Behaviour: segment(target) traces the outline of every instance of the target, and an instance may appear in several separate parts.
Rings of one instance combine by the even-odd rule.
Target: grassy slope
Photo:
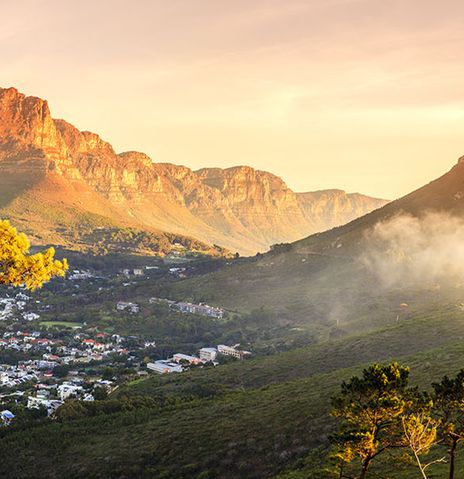
[[[58,175],[38,173],[34,179],[29,172],[23,175],[6,175],[2,172],[0,176],[0,218],[7,218],[21,231],[27,234],[33,244],[63,246],[76,251],[99,251],[102,247],[113,252],[126,253],[130,252],[149,255],[160,251],[164,253],[171,251],[173,243],[179,242],[186,245],[187,249],[214,255],[218,253],[212,246],[188,236],[154,228],[134,219],[123,207],[114,204],[95,192],[83,182],[67,180]]]
[[[425,386],[445,373],[453,373],[464,364],[464,348],[462,341],[464,322],[462,315],[456,315],[406,322],[378,333],[368,334],[248,362],[233,364],[210,370],[203,370],[169,378],[158,378],[133,384],[128,390],[133,393],[152,395],[161,393],[175,397],[203,396],[207,387],[212,394],[218,389],[221,394],[215,397],[189,400],[176,407],[167,408],[161,412],[141,410],[39,427],[26,432],[10,432],[0,442],[4,459],[0,465],[0,472],[8,477],[70,477],[237,478],[264,478],[297,466],[311,449],[324,444],[332,424],[327,415],[330,397],[337,389],[340,382],[360,370],[361,366],[375,359],[399,358],[413,367],[413,381]]]

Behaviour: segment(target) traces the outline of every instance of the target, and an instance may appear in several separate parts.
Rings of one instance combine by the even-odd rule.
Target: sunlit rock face
[[[145,227],[189,235],[210,243],[216,243],[243,254],[254,254],[268,249],[271,244],[297,240],[308,235],[346,222],[383,205],[386,201],[355,194],[351,195],[337,189],[311,193],[294,193],[278,176],[246,166],[239,166],[225,169],[207,168],[195,171],[183,166],[164,163],[155,163],[144,153],[133,151],[117,154],[111,145],[92,132],[80,131],[68,122],[52,118],[47,102],[39,98],[26,96],[13,88],[0,89],[0,169],[9,190],[13,190],[19,176],[28,185],[38,181],[47,181],[47,186],[42,188],[53,202],[55,186],[59,183],[60,193],[55,196],[66,203],[68,187],[77,197],[78,208],[84,211],[94,211],[97,203],[103,205],[100,210],[114,216],[113,206],[118,212],[112,221],[123,221]]]
[[[387,203],[385,200],[374,198],[357,193],[346,193],[344,190],[332,189],[297,194],[298,200],[306,219],[313,222],[314,228],[319,231],[327,230],[336,226],[344,224],[353,220],[383,206]]]

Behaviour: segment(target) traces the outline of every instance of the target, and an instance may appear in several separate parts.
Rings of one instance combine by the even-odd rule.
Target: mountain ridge
[[[110,215],[109,222],[150,230],[163,231],[194,237],[207,244],[217,244],[246,255],[268,250],[271,244],[297,240],[311,233],[336,226],[383,205],[387,201],[365,196],[355,201],[355,197],[344,193],[319,195],[315,192],[303,194],[293,192],[279,176],[244,165],[227,168],[204,168],[194,171],[187,167],[168,163],[155,163],[144,153],[133,151],[117,153],[110,144],[95,133],[79,130],[66,120],[52,118],[47,100],[25,95],[14,88],[0,89],[0,171],[5,179],[0,182],[1,190],[10,192],[3,200],[1,214],[12,217],[13,222],[20,216],[27,216],[27,210],[13,212],[9,206],[19,196],[13,193],[15,182],[23,183],[27,177],[29,184],[23,188],[33,196],[33,185],[41,182],[41,190],[49,194],[45,203],[54,204],[52,187],[61,181],[61,189],[66,190],[66,182],[86,192],[81,201],[74,201],[72,207],[92,212],[97,204]],[[30,221],[30,230],[40,229],[35,221]],[[42,232],[33,230],[38,241]],[[60,235],[55,235],[57,243],[61,240]],[[66,196],[63,191],[57,195]]]

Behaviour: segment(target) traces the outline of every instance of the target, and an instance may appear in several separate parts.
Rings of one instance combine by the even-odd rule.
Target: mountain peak
[[[0,136],[3,140],[27,147],[31,147],[40,148],[47,157],[54,158],[61,156],[66,156],[66,148],[51,116],[47,101],[33,96],[27,96],[21,93],[15,88],[0,88]]]
[[[120,153],[117,155],[128,162],[138,162],[148,167],[152,166],[154,162],[153,161],[148,155],[142,152],[134,151],[128,151]]]

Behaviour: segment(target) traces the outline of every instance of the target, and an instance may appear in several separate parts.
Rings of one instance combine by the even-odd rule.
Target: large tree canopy
[[[54,258],[55,252],[52,247],[43,252],[34,254],[29,254],[30,243],[26,235],[20,233],[6,220],[0,220],[0,284],[19,286],[24,286],[29,289],[33,290],[40,287],[54,276],[63,276],[68,268],[66,259],[59,261]]]

